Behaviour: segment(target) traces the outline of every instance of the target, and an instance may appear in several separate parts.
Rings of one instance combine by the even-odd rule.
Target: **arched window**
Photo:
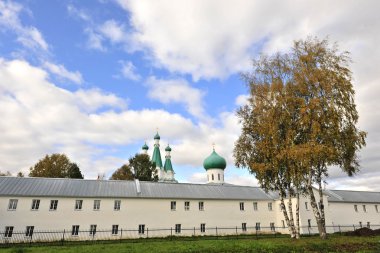
[[[212,181],[214,181],[214,174],[212,174]]]
[[[221,180],[220,175],[219,173],[218,175],[218,180],[220,181]]]

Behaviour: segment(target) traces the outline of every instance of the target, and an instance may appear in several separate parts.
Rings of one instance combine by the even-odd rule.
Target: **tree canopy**
[[[289,195],[303,193],[308,195],[316,218],[321,237],[325,238],[326,234],[322,190],[322,184],[328,176],[328,167],[334,165],[339,166],[350,176],[359,171],[359,164],[357,153],[365,144],[366,133],[357,129],[358,115],[354,101],[354,91],[352,81],[352,74],[349,68],[350,59],[348,52],[339,52],[337,44],[330,46],[328,40],[319,40],[314,37],[306,40],[295,41],[292,49],[286,54],[278,53],[272,56],[263,56],[259,59],[253,61],[253,71],[242,75],[250,90],[250,96],[247,104],[238,110],[238,116],[243,124],[242,132],[235,146],[234,155],[237,167],[246,167],[254,174],[263,188],[267,190],[277,190],[282,194]],[[312,186],[314,184],[318,185],[319,199],[319,205],[317,205]]]
[[[34,166],[30,168],[29,176],[34,177],[62,178],[75,178],[84,179],[80,169],[76,163],[72,163],[69,159],[65,154],[52,154],[51,156],[47,155],[42,159],[39,160]]]
[[[124,164],[114,172],[110,178],[112,180],[134,180],[134,177],[132,172],[129,166],[125,164]]]
[[[123,165],[113,173],[110,179],[117,180],[132,180],[137,179],[143,181],[158,181],[158,177],[156,171],[156,166],[154,162],[150,161],[149,155],[143,154],[136,154],[135,156],[130,158],[128,165]]]

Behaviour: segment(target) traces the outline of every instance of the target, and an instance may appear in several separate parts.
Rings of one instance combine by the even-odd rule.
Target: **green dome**
[[[146,143],[142,146],[143,151],[144,150],[148,150],[149,148]]]
[[[155,141],[156,139],[160,140],[160,135],[158,133],[158,131],[154,137]]]
[[[223,171],[226,167],[226,160],[222,157],[217,154],[214,150],[209,157],[207,157],[204,161],[203,165],[206,170],[211,169],[223,169]]]
[[[169,151],[170,152],[172,150],[169,145],[165,148],[165,151]]]

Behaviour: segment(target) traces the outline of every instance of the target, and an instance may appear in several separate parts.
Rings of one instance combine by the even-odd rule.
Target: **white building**
[[[177,183],[174,178],[174,170],[171,166],[170,147],[166,149],[165,166],[156,161],[157,168],[160,172],[160,182],[154,182],[37,178],[0,177],[0,243],[8,241],[32,240],[58,240],[63,237],[68,240],[83,240],[107,234],[111,238],[121,238],[178,235],[193,235],[249,233],[268,233],[273,232],[288,233],[279,204],[278,196],[275,192],[265,193],[261,188],[255,187],[231,185],[224,182],[225,159],[218,155],[214,150],[204,163],[208,178],[208,184]],[[329,232],[351,230],[355,227],[380,225],[380,192],[364,192],[329,190],[325,192],[326,224]],[[301,196],[300,205],[301,233],[317,233],[315,221],[309,201]],[[157,133],[155,141],[153,160],[161,157],[159,150],[159,137]],[[45,234],[36,231],[59,231],[51,234],[48,239]],[[142,150],[147,151],[148,147],[144,145]]]

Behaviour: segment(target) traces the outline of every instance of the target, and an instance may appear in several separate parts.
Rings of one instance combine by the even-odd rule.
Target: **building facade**
[[[150,182],[106,180],[0,177],[0,242],[12,241],[18,231],[17,240],[28,240],[33,236],[36,241],[41,234],[35,231],[62,231],[68,240],[85,240],[91,237],[99,236],[99,231],[106,230],[110,236],[128,238],[152,236],[178,235],[183,236],[195,235],[249,233],[269,233],[273,232],[288,233],[277,192],[264,192],[260,187],[241,186],[228,184],[224,182],[225,159],[213,150],[203,163],[208,179],[207,184],[178,183],[174,177],[174,172],[171,162],[171,148],[167,146],[164,166],[162,162],[159,147],[159,135],[156,134],[152,160],[156,163],[160,182]],[[373,227],[380,224],[380,192],[367,192],[326,190],[324,195],[327,231],[332,232],[350,230],[364,226]],[[300,217],[301,233],[317,233],[317,228],[309,200],[301,195],[300,202]],[[145,143],[142,152],[147,152],[149,148]],[[57,241],[62,235],[58,234]]]

